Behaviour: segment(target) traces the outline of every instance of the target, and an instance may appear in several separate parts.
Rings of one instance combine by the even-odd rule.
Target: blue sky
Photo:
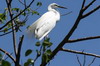
[[[61,20],[57,23],[56,27],[50,32],[49,36],[51,39],[51,41],[53,44],[51,48],[52,48],[52,50],[60,43],[71,28],[73,25],[78,15],[80,8],[81,8],[82,0],[76,0],[78,1],[72,0],[62,0],[64,1],[58,0],[36,0],[31,7],[33,9],[37,8],[36,7],[36,2],[41,1],[43,3],[42,7],[41,7],[37,10],[41,15],[47,11],[47,9],[48,5],[55,2],[56,3],[63,6],[67,7],[69,9],[58,9],[62,15],[63,14],[70,12],[71,10],[72,12],[72,13],[68,15],[64,16],[61,16]],[[81,21],[78,27],[71,37],[70,39],[75,39],[85,37],[95,36],[99,36],[100,34],[100,28],[99,30],[100,26],[99,27],[100,23],[100,9],[91,15],[82,20]],[[91,40],[85,41],[74,43],[64,45],[64,48],[69,49],[81,51],[87,52],[91,53],[100,54],[100,39],[94,39],[96,40]],[[54,57],[53,61],[52,59],[49,66],[79,66],[79,62],[78,64],[76,57],[76,54],[74,54],[66,52],[60,52]],[[35,54],[35,50],[38,48],[33,44],[38,40],[34,41],[31,40],[31,42],[29,39],[25,38],[24,41],[22,49],[22,53],[21,60],[22,62],[27,60],[25,59],[30,58],[34,58]],[[7,35],[2,37],[0,37],[0,48],[2,48],[6,50],[11,53],[12,51],[13,53],[12,38],[12,34]],[[31,24],[41,16],[34,15],[32,16],[30,16],[28,22],[27,20],[26,26],[22,28],[23,32],[27,26]],[[27,57],[27,58],[24,56],[25,50],[28,50],[26,49],[31,49],[33,50],[33,54]],[[100,0],[96,0],[98,1],[94,3],[85,13],[89,12],[90,10],[94,8],[98,5],[100,4]],[[86,57],[86,66],[92,61],[93,57],[87,56]],[[100,64],[100,60],[98,57],[93,64],[90,66],[99,66]],[[3,1],[0,2],[0,4],[3,6],[0,6],[0,10],[5,7],[5,5]],[[13,2],[13,7],[19,7],[22,5],[17,5],[17,3]],[[77,55],[80,57],[80,61],[83,62],[83,55]],[[18,33],[17,36],[17,42],[19,39],[18,37],[23,33]],[[36,61],[36,66],[39,66],[38,62],[40,62],[39,60],[41,59],[38,59],[37,63]],[[92,0],[89,0],[85,3],[87,4]],[[22,6],[21,8],[23,8]]]

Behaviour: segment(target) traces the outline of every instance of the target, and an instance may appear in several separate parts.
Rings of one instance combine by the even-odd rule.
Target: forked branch
[[[6,51],[0,48],[0,52],[1,51],[7,55],[14,63],[16,62],[15,58]]]

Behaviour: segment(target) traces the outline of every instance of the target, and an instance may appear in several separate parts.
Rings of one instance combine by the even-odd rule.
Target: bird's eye
[[[55,6],[59,6],[57,5],[55,4]]]

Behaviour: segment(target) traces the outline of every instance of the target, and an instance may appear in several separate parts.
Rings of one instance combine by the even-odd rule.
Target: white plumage
[[[60,20],[60,13],[55,9],[58,8],[63,8],[67,9],[64,7],[60,6],[55,3],[53,3],[49,5],[48,8],[48,12],[45,13],[37,20],[30,26],[29,27],[27,30],[27,31],[30,36],[34,35],[35,37],[36,38],[40,40],[41,40],[46,36],[47,36],[50,31],[55,27],[56,23],[56,22]]]

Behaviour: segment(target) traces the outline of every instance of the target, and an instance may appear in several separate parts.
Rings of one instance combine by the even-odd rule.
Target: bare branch
[[[96,58],[95,56],[92,61],[88,66],[91,66],[94,62]]]
[[[31,2],[27,7],[14,17],[13,16],[12,20],[9,20],[6,24],[1,27],[0,26],[0,31],[2,29],[7,25],[13,20],[19,16],[24,12],[25,12],[25,10],[31,6],[34,1],[34,0],[31,1]]]
[[[9,32],[2,34],[0,36],[3,36],[11,33],[13,31],[9,31]]]
[[[86,62],[86,55],[84,55],[84,57],[83,66],[85,66]]]
[[[99,9],[100,9],[100,5],[98,6],[89,12],[82,16],[82,18],[84,18],[88,16],[93,13]]]
[[[16,57],[17,52],[16,39],[16,31],[14,29],[16,28],[12,26],[16,25],[15,24],[13,19],[12,21],[13,15],[11,8],[11,2],[9,3],[10,0],[6,0],[7,5],[9,13],[9,15],[11,20],[12,30],[13,42],[14,52]]]
[[[82,65],[79,59],[78,55],[76,55],[77,59],[78,62],[80,66],[82,66]]]
[[[22,45],[22,44],[24,37],[24,35],[23,35],[20,37],[20,41],[18,47],[18,52],[16,56],[17,56],[16,59],[17,57],[16,61],[17,62],[15,63],[19,65],[20,59],[21,54],[20,56]],[[17,66],[18,65],[16,65],[16,66]]]
[[[90,56],[96,57],[100,58],[100,55],[96,55],[96,54],[83,52],[74,50],[66,49],[62,48],[61,51],[68,52],[72,53],[85,55]]]
[[[96,36],[92,37],[89,37],[76,39],[72,40],[69,40],[65,43],[70,43],[83,41],[87,40],[98,39],[100,38],[100,36]]]
[[[83,11],[87,10],[87,8],[88,8],[97,0],[92,0],[94,1],[91,1],[88,5],[83,8]]]
[[[25,9],[26,7],[26,0],[24,0],[24,4],[21,0],[17,0],[23,5],[24,5]]]
[[[6,51],[0,48],[0,52],[1,51],[4,53],[15,63],[16,61],[12,55],[11,55]]]
[[[86,0],[83,0],[82,6],[81,9],[81,11],[84,7]]]

